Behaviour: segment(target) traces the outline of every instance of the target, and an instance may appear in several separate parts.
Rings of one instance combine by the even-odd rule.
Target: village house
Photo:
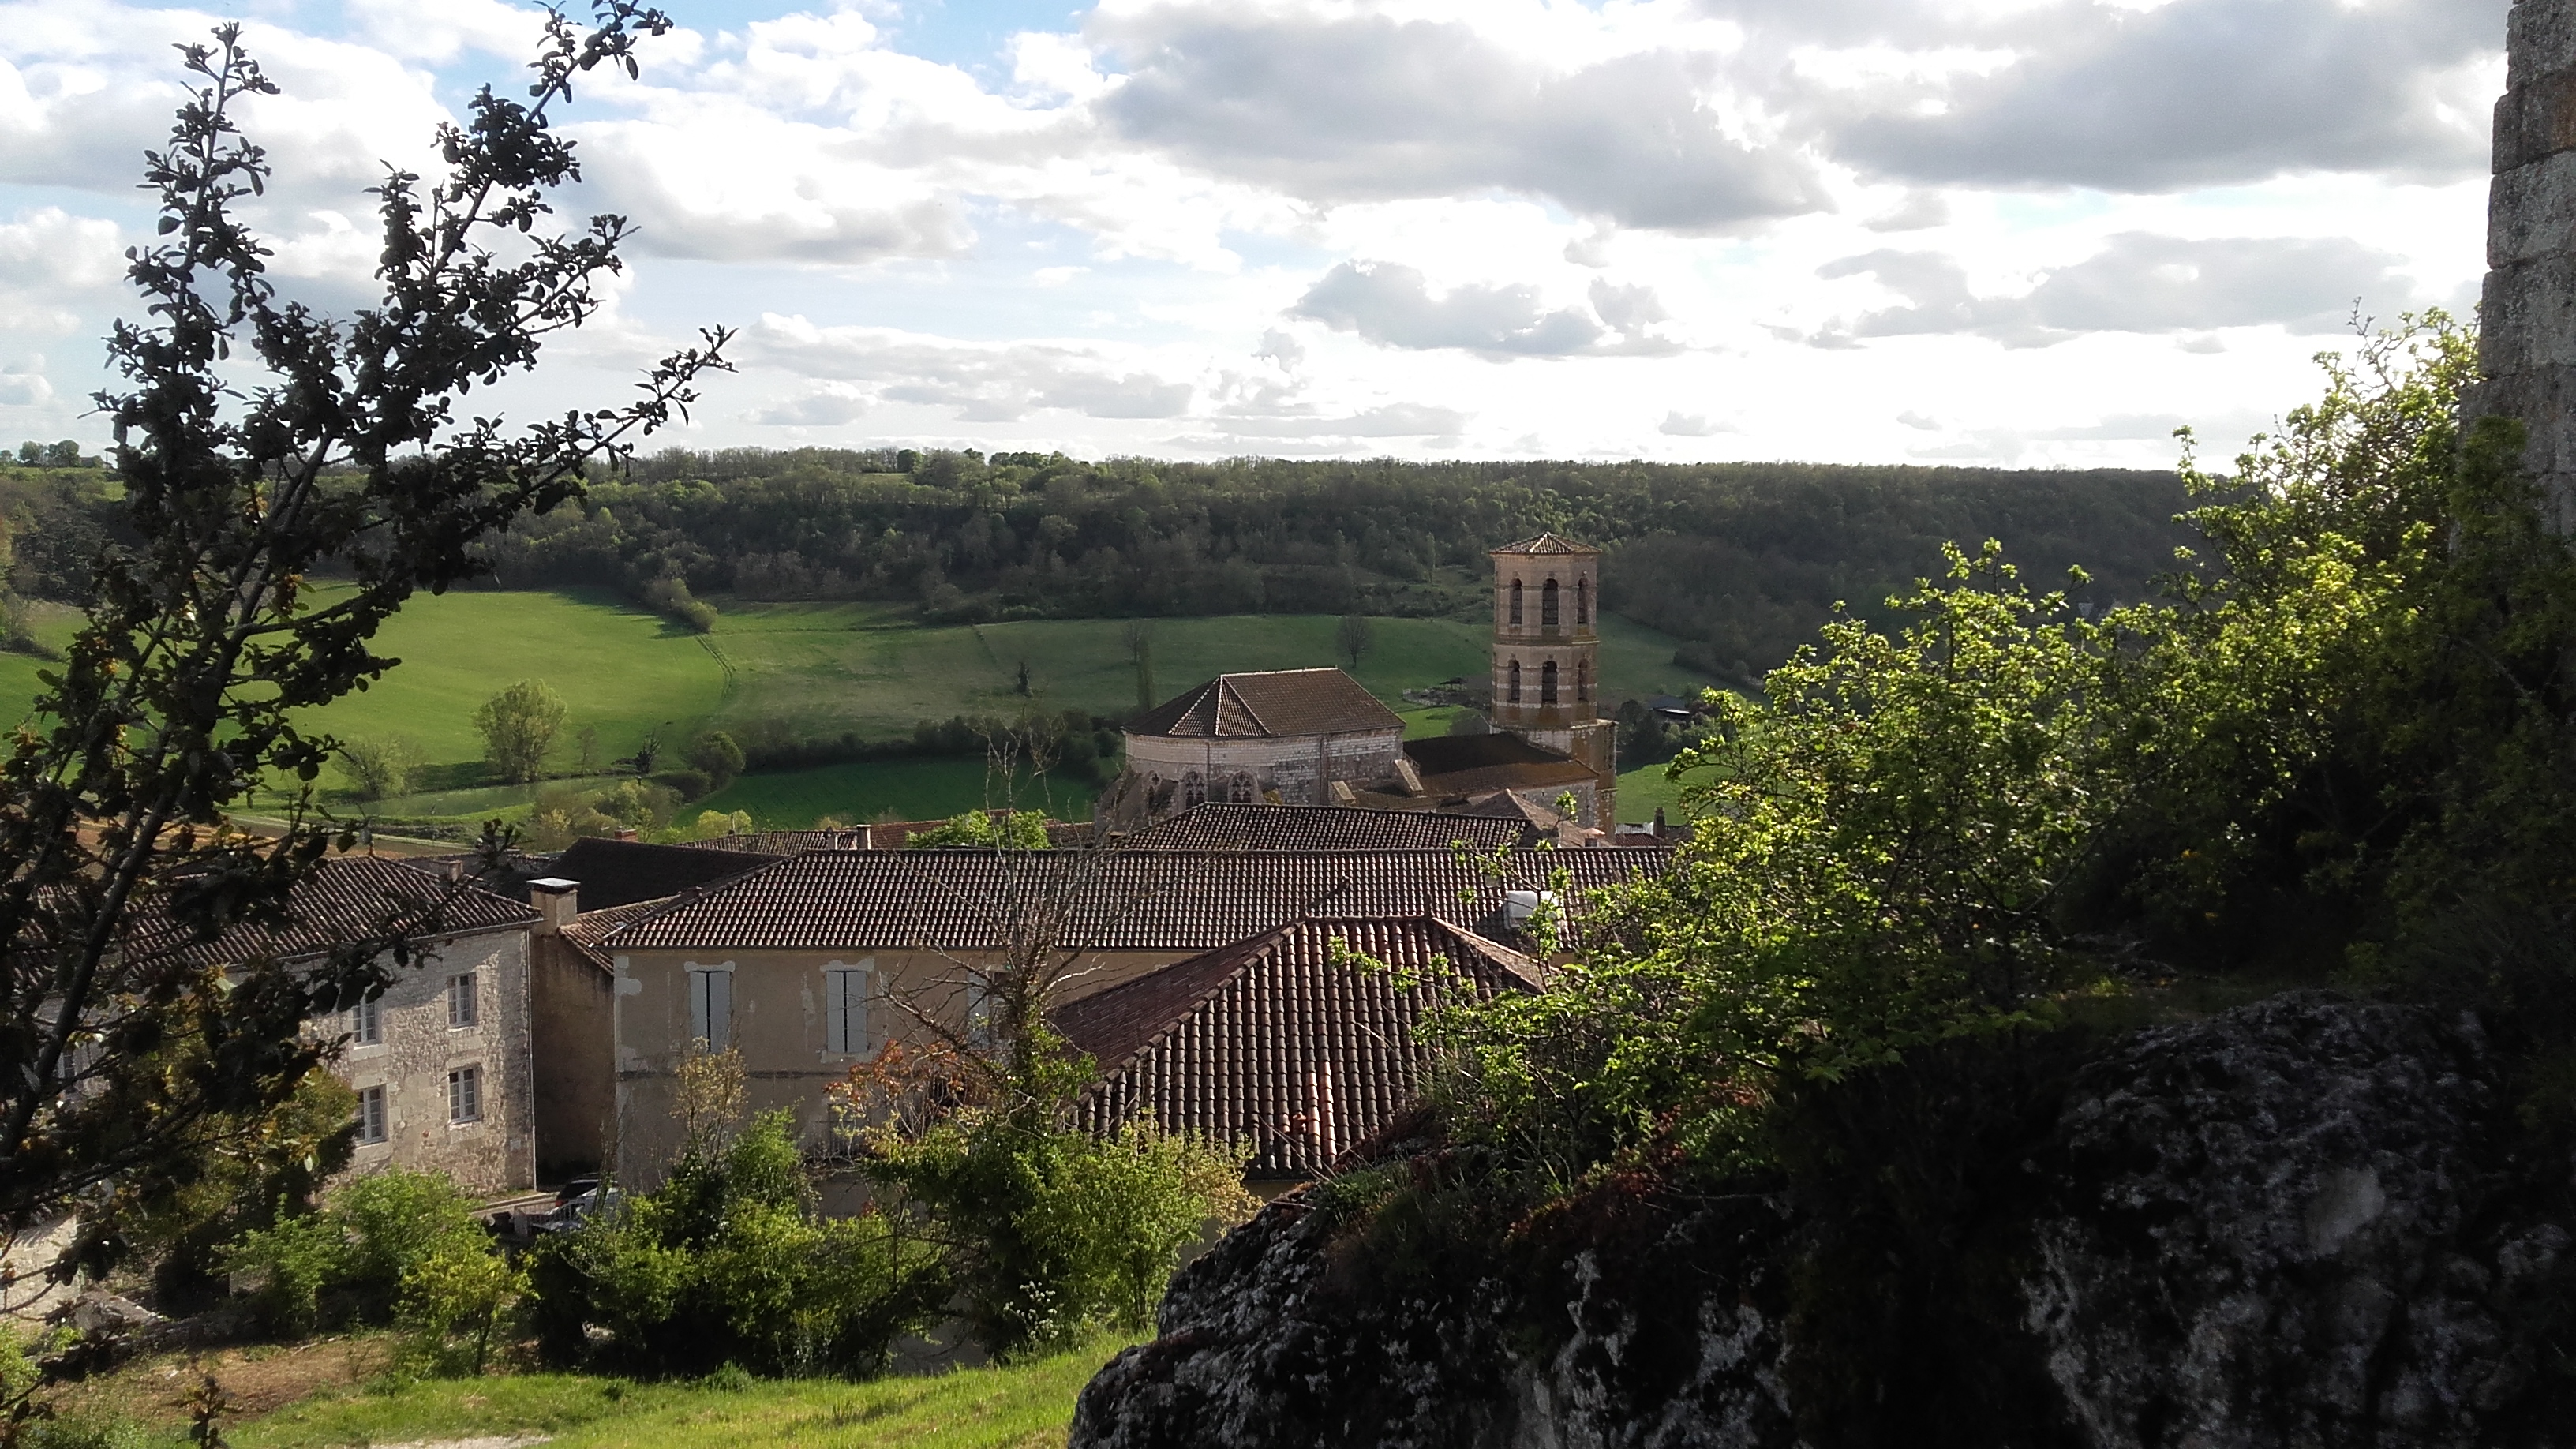
[[[929,1020],[962,1032],[973,1012],[979,972],[1032,955],[1032,939],[1050,946],[1065,979],[1059,1008],[1302,923],[1421,921],[1443,941],[1465,931],[1506,951],[1531,903],[1560,884],[1575,895],[1659,872],[1669,855],[1661,850],[1510,851],[1496,873],[1445,848],[1371,851],[1120,850],[1111,852],[950,850],[809,852],[693,892],[585,939],[611,969],[615,1155],[620,1179],[643,1186],[657,1179],[675,1143],[671,1114],[677,1069],[692,1048],[740,1051],[753,1110],[791,1109],[808,1141],[823,1146],[832,1132],[824,1090],[892,1041],[925,1039]],[[1343,1103],[1371,1090],[1330,1065],[1307,1089]]]
[[[1390,778],[1400,761],[1404,727],[1401,718],[1338,668],[1311,669],[1221,675],[1130,721],[1125,728],[1126,773],[1102,817],[1137,822],[1157,820],[1209,801],[1303,805],[1329,804],[1331,786]]]
[[[310,1020],[308,1031],[343,1045],[330,1070],[355,1092],[356,1147],[349,1173],[361,1174],[390,1166],[446,1172],[469,1192],[492,1198],[536,1185],[527,937],[535,912],[465,881],[388,858],[343,855],[326,860],[289,895],[289,924],[279,928],[240,924],[211,941],[174,940],[164,947],[184,962],[221,968],[265,957],[291,965],[313,963],[347,943],[404,935],[414,953],[375,999]]]

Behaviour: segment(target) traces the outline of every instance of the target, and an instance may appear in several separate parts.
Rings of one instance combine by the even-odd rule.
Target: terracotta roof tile
[[[1330,806],[1278,805],[1206,802],[1127,837],[1124,843],[1129,849],[1291,851],[1303,850],[1450,849],[1461,840],[1487,850],[1527,844],[1533,837],[1523,823],[1412,811]]]
[[[1423,1018],[1442,1001],[1537,988],[1536,968],[1523,957],[1430,918],[1303,920],[1069,1004],[1054,1017],[1072,1044],[1091,1054],[1104,1074],[1077,1106],[1077,1121],[1097,1132],[1148,1111],[1165,1128],[1205,1134],[1253,1149],[1247,1175],[1257,1179],[1313,1176],[1418,1100],[1431,1065],[1431,1049],[1418,1035]],[[1375,971],[1343,957],[1354,952],[1390,969]]]
[[[1305,916],[1414,916],[1426,913],[1474,929],[1499,916],[1504,889],[1542,889],[1559,868],[1579,892],[1659,874],[1670,851],[1635,849],[1514,852],[1506,880],[1496,881],[1447,850],[1349,852],[1031,851],[814,852],[777,862],[733,881],[697,890],[605,937],[603,949],[993,949],[1005,939],[1007,923],[1037,903],[1063,898],[1070,917],[1060,936],[1071,950],[1204,951],[1241,941]]]
[[[1309,669],[1221,675],[1127,722],[1126,733],[1146,736],[1248,738],[1321,735],[1403,730],[1402,719],[1337,667]]]
[[[1440,798],[1482,795],[1496,790],[1537,790],[1581,784],[1596,779],[1590,770],[1563,754],[1549,750],[1507,733],[1500,732],[1478,736],[1444,736],[1405,741],[1404,752],[1421,773],[1425,795]]]
[[[680,843],[687,848],[778,857],[809,850],[870,849],[870,829],[866,825],[841,829],[826,829],[749,832]]]
[[[677,900],[677,896],[667,896],[594,911],[582,911],[562,932],[564,938],[580,954],[605,970],[614,970],[611,954],[599,948],[609,934],[633,922],[650,916]]]
[[[195,939],[167,917],[150,911],[135,919],[129,930],[129,951],[164,954],[194,966],[229,966],[264,955],[287,960],[318,955],[344,943],[397,933],[417,937],[451,936],[526,926],[537,917],[530,907],[469,884],[444,880],[440,875],[389,857],[341,856],[325,859],[288,896],[289,923],[280,928],[241,922],[210,941]]]

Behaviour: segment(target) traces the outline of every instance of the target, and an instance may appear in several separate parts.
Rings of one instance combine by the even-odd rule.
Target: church
[[[1614,829],[1617,726],[1598,711],[1598,548],[1546,533],[1495,549],[1489,734],[1405,741],[1401,719],[1339,668],[1222,674],[1129,721],[1125,727],[1126,771],[1096,807],[1098,822],[1112,831],[1135,831],[1207,802],[1354,806],[1478,815],[1507,814],[1554,826],[1558,802],[1572,796],[1575,811],[1564,825],[1604,832]]]

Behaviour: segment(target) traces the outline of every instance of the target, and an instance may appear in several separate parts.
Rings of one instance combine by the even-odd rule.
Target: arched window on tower
[[[1243,804],[1255,803],[1256,797],[1254,776],[1246,772],[1237,772],[1231,782],[1230,799],[1232,803]]]
[[[1541,591],[1541,626],[1546,627],[1557,627],[1560,623],[1560,593],[1557,581],[1551,578],[1544,582]]]
[[[1544,663],[1541,670],[1539,703],[1543,706],[1552,706],[1558,703],[1558,667],[1555,661],[1551,660]]]
[[[1589,676],[1589,661],[1578,660],[1576,666],[1576,701],[1585,703],[1591,699],[1591,682]]]
[[[1524,621],[1524,589],[1521,581],[1515,580],[1510,583],[1508,594],[1508,623],[1515,626],[1521,625]]]
[[[1516,660],[1509,663],[1507,673],[1507,702],[1518,705],[1522,700],[1522,665]]]
[[[1184,809],[1206,803],[1207,791],[1205,779],[1199,771],[1191,770],[1183,776],[1181,791],[1181,802]]]
[[[1578,626],[1591,624],[1590,604],[1590,588],[1588,579],[1578,579],[1575,590],[1575,622]]]

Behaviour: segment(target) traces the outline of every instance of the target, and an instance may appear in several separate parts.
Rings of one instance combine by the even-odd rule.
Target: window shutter
[[[729,1046],[731,1015],[731,971],[719,969],[690,967],[689,972],[692,1037],[704,1041],[709,1052],[723,1051]]]
[[[857,969],[833,968],[826,971],[825,1050],[830,1053],[855,1055],[865,1053],[867,1038],[865,973]]]

